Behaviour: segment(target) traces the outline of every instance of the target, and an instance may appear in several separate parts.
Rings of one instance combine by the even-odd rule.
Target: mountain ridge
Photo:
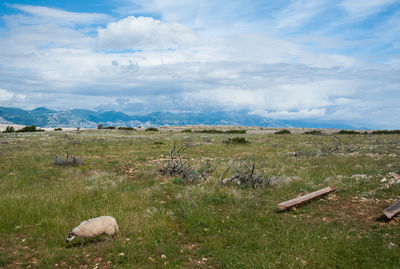
[[[250,126],[273,127],[293,127],[316,128],[355,129],[353,126],[336,122],[324,122],[313,120],[278,120],[250,114],[245,111],[221,111],[206,113],[184,112],[180,113],[166,112],[156,112],[145,115],[129,115],[122,112],[114,111],[101,111],[101,112],[84,109],[74,109],[62,111],[51,110],[44,107],[39,107],[32,110],[25,110],[13,107],[0,107],[0,119],[5,123],[11,123],[23,125],[36,125],[40,127],[45,127],[52,128],[56,127],[95,128],[98,124],[102,124],[106,126],[146,126],[185,125],[235,125]]]

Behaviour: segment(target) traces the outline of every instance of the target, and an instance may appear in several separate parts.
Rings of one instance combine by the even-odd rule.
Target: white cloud
[[[381,12],[384,8],[393,3],[398,2],[397,0],[367,0],[369,1],[361,0],[344,0],[344,1],[340,3],[340,6],[346,10],[351,16],[358,17],[365,17],[370,15],[373,14]]]
[[[12,99],[13,95],[14,94],[5,89],[0,89],[0,101],[8,101]]]
[[[28,20],[32,23],[34,22],[38,23],[42,23],[46,22],[66,25],[73,24],[87,24],[103,22],[110,20],[111,18],[110,16],[105,14],[91,13],[83,13],[71,12],[58,9],[54,8],[50,8],[42,6],[23,5],[17,4],[12,4],[7,6],[27,13],[35,17],[35,21],[30,18],[16,15],[23,20]],[[16,16],[15,15],[11,16],[6,16],[6,18]]]
[[[312,118],[315,119],[319,119],[325,116],[326,114],[326,109],[324,108],[316,108],[312,109],[305,109],[293,111],[284,111],[286,110],[280,111],[267,112],[263,111],[252,111],[250,114],[260,115],[266,117],[270,118],[285,119],[308,119]]]
[[[296,28],[300,27],[305,23],[322,11],[327,5],[326,1],[320,0],[310,0],[306,1],[300,0],[294,0],[290,5],[285,8],[278,14],[277,19],[277,23],[276,27],[280,30],[283,28]]]
[[[186,26],[176,23],[165,23],[150,17],[138,17],[130,16],[117,22],[109,23],[105,29],[100,28],[98,31],[98,41],[100,46],[104,48],[120,50],[123,49],[165,49],[186,46],[193,44],[196,38],[193,32]]]
[[[22,94],[16,94],[6,89],[1,89],[0,87],[0,102],[7,102],[12,101],[17,99],[21,100],[25,99],[26,96]]]
[[[322,116],[328,106],[345,104],[350,99],[345,97],[353,95],[356,91],[355,84],[353,81],[341,80],[322,80],[310,83],[310,79],[306,79],[304,83],[289,84],[282,82],[273,82],[266,78],[260,84],[268,85],[266,88],[258,89],[251,88],[247,90],[241,89],[237,85],[237,81],[233,81],[231,86],[217,89],[204,90],[184,93],[184,99],[186,103],[191,102],[197,102],[211,106],[218,107],[222,107],[229,110],[233,108],[238,110],[245,109],[253,111],[256,114],[265,115],[276,118],[286,118]],[[276,70],[276,76],[282,78],[286,72]],[[248,85],[252,83],[251,78],[243,84]]]

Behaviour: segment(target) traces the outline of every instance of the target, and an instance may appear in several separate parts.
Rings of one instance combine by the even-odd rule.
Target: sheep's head
[[[74,238],[75,240],[76,234],[72,232],[70,232],[67,237],[66,242],[68,243],[72,241]]]

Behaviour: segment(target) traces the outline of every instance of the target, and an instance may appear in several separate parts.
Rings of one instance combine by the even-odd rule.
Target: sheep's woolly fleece
[[[78,226],[73,229],[72,232],[76,235],[80,237],[86,238],[93,237],[103,234],[107,234],[113,236],[117,234],[119,230],[118,225],[114,217],[108,216],[101,216],[96,218],[95,218],[84,221]]]

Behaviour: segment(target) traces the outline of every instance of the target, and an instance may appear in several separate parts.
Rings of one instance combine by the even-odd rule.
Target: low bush
[[[191,133],[193,131],[190,129],[186,129],[181,132],[187,133]]]
[[[360,134],[360,132],[352,130],[342,130],[336,133],[337,134]]]
[[[98,124],[97,128],[98,126],[98,129],[103,129],[104,125],[103,127],[103,124]]]
[[[118,130],[122,130],[135,131],[136,129],[132,127],[118,127]]]
[[[372,134],[374,135],[389,134],[400,134],[400,130],[375,130],[377,131],[373,131]]]
[[[74,156],[70,156],[67,154],[65,159],[61,157],[58,155],[56,155],[54,161],[54,165],[65,166],[76,166],[83,165],[83,160],[80,158]]]
[[[228,185],[233,183],[243,188],[250,188],[250,187],[254,189],[264,187],[262,186],[270,185],[270,181],[265,179],[261,171],[256,171],[254,161],[250,160],[251,159],[246,160],[242,160],[238,161],[237,158],[229,164],[227,169],[222,173],[219,180],[222,185]]]
[[[195,132],[202,133],[217,134],[221,134],[225,133],[230,134],[245,134],[246,132],[246,130],[229,130],[225,131],[213,129],[208,129],[204,130],[197,131]]]
[[[184,184],[204,181],[207,179],[210,169],[204,166],[202,169],[197,169],[193,168],[187,159],[183,156],[185,152],[192,145],[189,143],[183,143],[179,146],[176,145],[175,141],[169,153],[169,161],[160,168],[159,172],[164,175],[168,175],[172,177],[181,178]]]
[[[224,133],[223,131],[214,129],[206,129],[208,130],[203,130],[197,131],[195,132],[201,133],[216,134],[220,134]]]
[[[313,131],[308,131],[303,133],[303,134],[310,135],[320,135],[323,133],[319,130],[311,130]]]
[[[275,134],[291,134],[291,132],[289,130],[285,129],[275,132]]]
[[[62,131],[62,128],[55,128],[54,131]]]
[[[16,131],[17,132],[42,132],[46,131],[42,129],[38,129],[35,125],[30,125],[32,126],[27,126],[23,128]]]
[[[160,130],[158,128],[150,127],[151,128],[147,128],[145,131],[157,132]]]
[[[113,126],[109,126],[107,127],[103,127],[103,129],[115,129],[117,128]]]
[[[223,142],[227,144],[246,144],[251,142],[247,141],[244,137],[233,137],[235,138],[230,138],[224,141]]]
[[[245,134],[246,132],[246,130],[229,130],[224,133],[233,134]]]

